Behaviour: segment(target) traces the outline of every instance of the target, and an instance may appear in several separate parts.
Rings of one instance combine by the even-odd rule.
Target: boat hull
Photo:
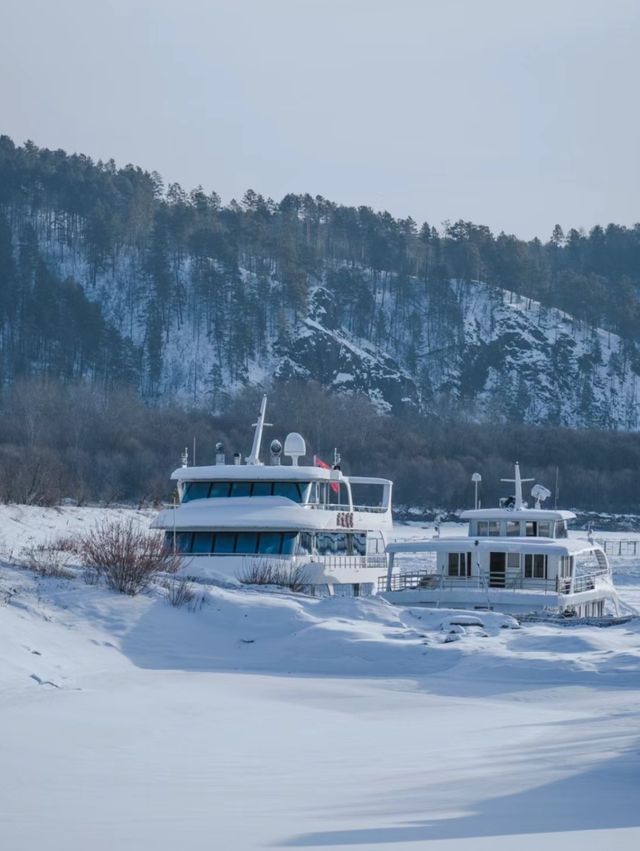
[[[348,585],[357,586],[360,594],[371,594],[386,575],[386,560],[384,556],[340,556],[336,557],[306,556],[295,556],[288,558],[273,558],[257,556],[230,555],[226,556],[183,556],[178,575],[197,581],[251,584],[252,577],[265,576],[268,571],[279,572],[281,576],[296,574],[297,583],[320,586]]]
[[[561,613],[572,609],[577,612],[587,614],[589,607],[602,601],[615,603],[617,596],[614,589],[607,587],[600,587],[576,594],[561,594],[549,591],[528,591],[493,588],[462,588],[420,588],[380,592],[380,596],[394,605],[436,607],[471,610],[493,610],[516,615],[522,615],[535,612],[554,612]]]

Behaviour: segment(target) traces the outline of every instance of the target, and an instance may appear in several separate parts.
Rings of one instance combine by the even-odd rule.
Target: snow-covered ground
[[[640,839],[640,626],[636,623],[606,629],[533,625],[517,630],[509,617],[481,614],[482,625],[459,625],[460,613],[395,608],[378,599],[313,599],[291,594],[208,588],[198,610],[171,608],[161,587],[132,599],[75,580],[45,579],[8,564],[25,547],[86,529],[105,515],[131,516],[127,509],[0,507],[0,544],[5,562],[0,571],[0,848],[10,851],[135,851],[139,849],[199,851],[271,848],[491,850],[514,849],[637,849]],[[615,572],[624,600],[640,601],[640,565],[621,559]],[[397,534],[422,535],[426,530],[401,527]],[[151,512],[135,515],[146,524]]]

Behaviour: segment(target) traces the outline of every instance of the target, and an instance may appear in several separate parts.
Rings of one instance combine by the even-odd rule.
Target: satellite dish
[[[298,465],[298,459],[306,454],[306,445],[303,437],[299,433],[293,432],[287,435],[284,445],[284,454],[291,458],[293,467]]]
[[[472,474],[471,479],[472,482],[477,483],[481,482],[482,480],[481,474],[480,474],[476,472]]]
[[[531,495],[536,501],[536,508],[540,508],[542,502],[551,496],[551,491],[545,487],[539,484],[535,484],[531,491]]]

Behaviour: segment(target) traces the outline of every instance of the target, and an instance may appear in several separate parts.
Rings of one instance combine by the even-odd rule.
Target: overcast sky
[[[37,144],[158,170],[166,181],[218,191],[226,202],[250,188],[279,200],[287,192],[319,194],[341,203],[369,206],[434,224],[462,218],[527,237],[549,235],[554,224],[589,228],[596,223],[639,221],[640,175],[640,0],[308,0],[0,0],[0,130],[20,143],[29,138]]]

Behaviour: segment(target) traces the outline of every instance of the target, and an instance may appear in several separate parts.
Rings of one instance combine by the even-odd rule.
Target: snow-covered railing
[[[393,574],[390,581],[390,588],[387,587],[387,577],[378,578],[378,592],[426,589],[441,589],[452,590],[462,588],[489,588],[493,590],[500,590],[548,592],[562,594],[579,593],[594,589],[597,577],[609,574],[607,569],[599,569],[574,577],[572,590],[572,578],[542,579],[520,577],[502,585],[488,583],[483,576],[459,577],[442,576],[441,574],[422,570]]]
[[[611,539],[607,540],[599,540],[598,543],[607,555],[634,557],[640,555],[640,539],[624,539],[618,540]]]
[[[304,557],[298,556],[297,558],[304,561],[305,564],[321,564],[330,569],[373,568],[380,570],[384,570],[387,564],[385,555],[312,555]]]
[[[579,593],[584,591],[593,590],[595,587],[597,577],[608,575],[609,571],[606,569],[599,569],[574,577],[573,585],[573,593]],[[562,591],[559,593],[569,593],[569,591]]]
[[[423,570],[418,570],[391,575],[389,588],[387,584],[387,577],[379,577],[378,582],[378,591],[397,591],[423,589],[452,589],[464,587],[485,588],[486,584],[482,577],[475,575],[471,577],[444,577],[439,574]]]
[[[309,509],[345,512],[383,513],[386,513],[388,509],[382,506],[356,505],[329,503],[303,503],[302,506]]]

